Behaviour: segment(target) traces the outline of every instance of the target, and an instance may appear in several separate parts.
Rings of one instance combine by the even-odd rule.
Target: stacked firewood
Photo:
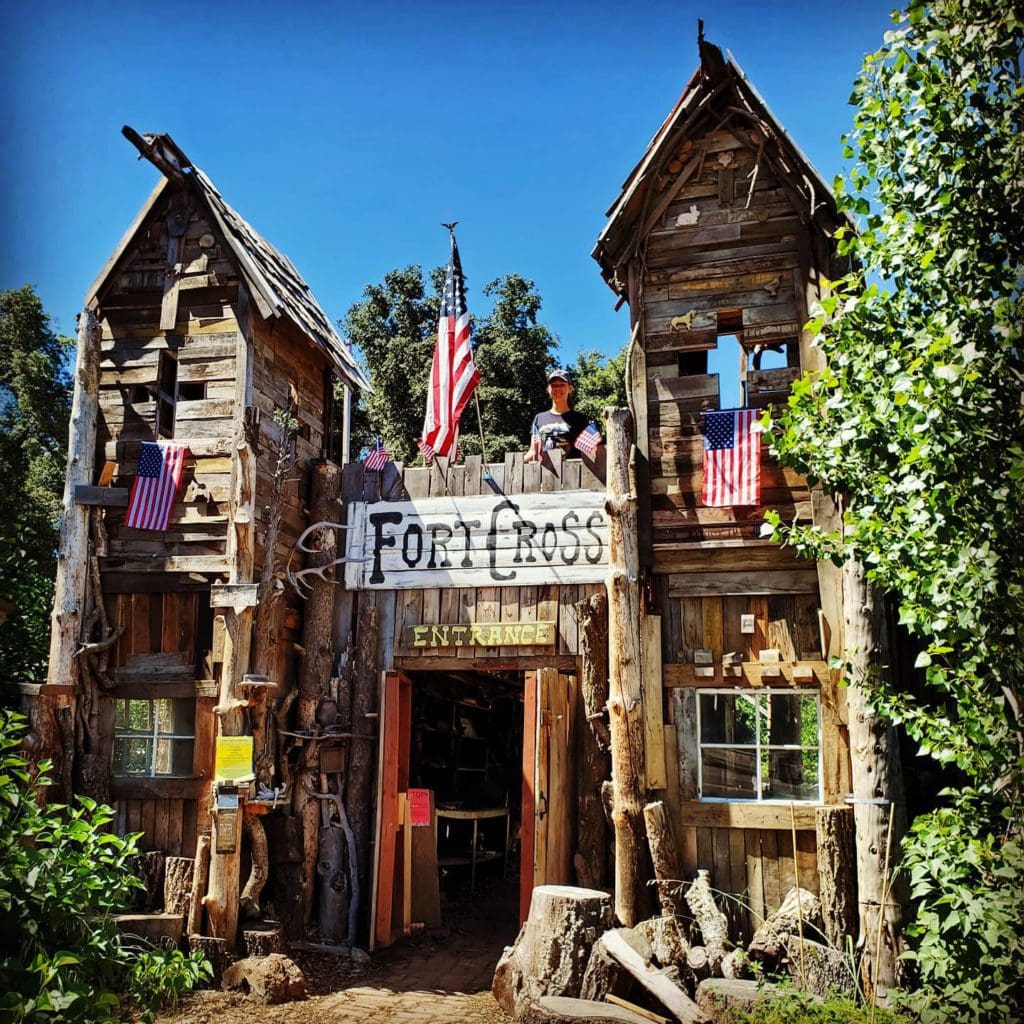
[[[688,883],[657,873],[662,914],[629,927],[615,927],[612,896],[599,890],[560,886],[541,886],[534,890],[530,913],[515,944],[507,948],[495,972],[493,992],[500,1005],[520,1023],[616,1021],[632,1024],[654,1021],[706,1024],[730,1009],[772,996],[775,978],[818,995],[834,992],[852,993],[856,984],[846,957],[823,941],[820,903],[816,895],[804,889],[791,889],[779,909],[765,919],[745,947],[730,936],[728,919],[718,906],[708,871],[701,871]]]

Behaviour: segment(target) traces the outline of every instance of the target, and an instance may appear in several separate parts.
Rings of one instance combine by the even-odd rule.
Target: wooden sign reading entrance
[[[505,495],[460,496],[374,503],[355,502],[348,506],[349,539],[347,558],[363,559],[346,563],[346,585],[351,589],[412,589],[592,583],[604,581],[608,564],[608,526],[603,492],[583,490]]]
[[[408,647],[433,648],[476,646],[511,646],[554,645],[556,638],[556,621],[525,621],[514,622],[471,624],[429,624],[413,625],[408,628]]]

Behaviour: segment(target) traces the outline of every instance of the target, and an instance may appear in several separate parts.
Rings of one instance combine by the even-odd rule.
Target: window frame
[[[728,804],[787,805],[793,803],[816,806],[824,801],[823,732],[821,692],[817,687],[696,687],[696,773],[697,801],[707,804]],[[764,704],[775,694],[814,698],[816,713],[816,744],[812,746],[801,744],[761,744],[761,722]],[[812,798],[762,797],[765,780],[761,774],[761,752],[782,751],[802,751],[816,751],[816,795]],[[715,696],[750,697],[755,707],[754,744],[709,742],[703,742],[701,700],[704,695]],[[703,753],[705,749],[753,751],[755,768],[754,797],[708,796],[703,793]]]
[[[119,779],[145,779],[164,780],[193,778],[195,774],[195,748],[197,737],[196,732],[194,699],[186,697],[127,697],[121,696],[115,698],[115,714],[111,752],[111,777]],[[117,725],[116,702],[122,700],[128,703],[136,701],[152,704],[162,700],[193,703],[193,724],[191,733],[167,733],[159,731],[159,715],[154,707],[152,718],[152,730],[148,732],[135,730],[126,732],[119,730]],[[192,744],[192,761],[188,774],[156,772],[157,746],[159,740],[172,741],[190,740]],[[151,743],[147,771],[141,772],[119,771],[116,766],[116,757],[118,740],[142,739]]]

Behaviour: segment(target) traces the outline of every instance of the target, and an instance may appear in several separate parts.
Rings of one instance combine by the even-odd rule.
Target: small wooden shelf
[[[507,869],[507,860],[510,832],[510,820],[508,807],[465,809],[448,809],[437,808],[435,812],[439,825],[443,818],[456,823],[467,821],[472,823],[472,832],[468,856],[464,855],[438,856],[439,867],[470,866],[470,893],[475,890],[476,869],[478,864],[501,859],[503,863],[503,871]],[[502,851],[477,849],[479,834],[480,822],[492,820],[504,818],[505,827]],[[436,829],[439,843],[441,828]]]

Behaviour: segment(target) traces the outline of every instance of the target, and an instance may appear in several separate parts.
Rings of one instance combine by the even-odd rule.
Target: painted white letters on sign
[[[349,537],[348,557],[366,559],[346,564],[346,585],[351,589],[406,589],[592,583],[604,581],[608,563],[608,525],[602,491],[562,491],[512,495],[458,496],[390,502],[352,503],[348,507]]]

